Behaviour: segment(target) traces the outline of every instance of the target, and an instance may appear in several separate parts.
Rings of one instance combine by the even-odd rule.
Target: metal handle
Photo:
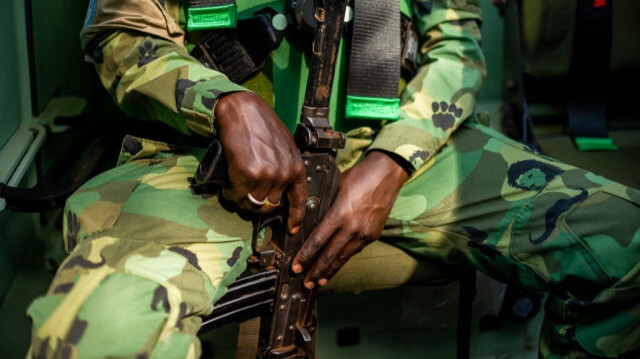
[[[19,162],[10,175],[9,173],[10,178],[7,181],[6,186],[17,186],[22,180],[28,169],[31,165],[38,151],[42,145],[46,136],[46,129],[40,125],[34,125],[29,127],[29,131],[35,132],[35,136],[27,149],[22,156],[23,157],[15,162]],[[0,211],[5,210],[7,202],[4,198],[0,198]]]

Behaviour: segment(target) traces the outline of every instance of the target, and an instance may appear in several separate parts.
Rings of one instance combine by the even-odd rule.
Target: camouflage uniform
[[[397,154],[416,169],[398,196],[382,238],[417,254],[450,262],[469,261],[488,275],[550,292],[540,346],[541,358],[617,357],[624,353],[630,358],[640,356],[640,192],[536,153],[482,125],[473,112],[485,69],[479,45],[479,9],[472,0],[413,0],[413,6],[422,36],[421,68],[402,93],[400,120],[385,125],[375,124],[350,130],[347,148],[338,155],[342,169],[352,166],[367,150],[376,149]],[[62,265],[47,295],[35,300],[28,311],[34,322],[31,355],[38,357],[102,357],[176,358],[199,357],[198,326],[231,281],[244,270],[250,247],[251,224],[218,201],[217,196],[203,197],[191,195],[186,178],[193,175],[203,150],[126,137],[118,166],[91,180],[69,199],[65,211],[65,242],[70,255]],[[158,119],[187,134],[215,136],[213,109],[219,94],[246,90],[188,56],[181,25],[185,16],[177,0],[142,0],[136,1],[92,0],[83,32],[83,46],[95,64],[103,84],[123,109],[142,118]],[[284,100],[268,96],[268,91],[260,94],[278,110]],[[274,69],[285,70],[277,53],[273,55]],[[337,116],[336,127],[343,129],[350,127]],[[278,75],[270,82],[277,88]]]

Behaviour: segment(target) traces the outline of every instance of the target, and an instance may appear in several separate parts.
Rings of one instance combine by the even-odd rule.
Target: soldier
[[[473,110],[486,70],[480,46],[480,11],[477,0],[413,0],[411,8],[421,36],[419,70],[402,92],[398,120],[386,123],[370,121],[360,128],[336,115],[333,123],[339,130],[349,129],[347,146],[337,158],[344,171],[336,201],[295,259],[292,270],[306,273],[307,288],[325,284],[351,256],[379,237],[421,256],[438,258],[450,263],[468,262],[497,279],[515,281],[528,288],[550,291],[539,349],[542,358],[633,357],[640,345],[640,192],[536,153],[482,125]],[[68,200],[65,211],[65,245],[70,255],[61,266],[47,294],[33,302],[28,311],[33,321],[32,357],[66,357],[199,357],[200,347],[196,333],[203,317],[242,271],[251,252],[251,224],[223,205],[218,197],[192,196],[187,179],[194,174],[203,150],[129,137],[125,138],[118,166],[89,181]],[[186,0],[91,0],[82,36],[82,47],[95,65],[102,83],[122,109],[137,117],[161,121],[186,134],[220,138],[229,163],[230,186],[222,194],[240,208],[266,214],[281,203],[288,203],[290,232],[297,231],[303,215],[306,192],[303,167],[290,133],[278,116],[287,121],[287,103],[296,99],[273,97],[280,76],[286,73],[288,61],[301,61],[300,52],[285,40],[273,58],[274,66],[265,71],[242,86],[195,60],[188,51],[196,35],[184,32]],[[273,1],[272,7],[281,10],[285,1]]]

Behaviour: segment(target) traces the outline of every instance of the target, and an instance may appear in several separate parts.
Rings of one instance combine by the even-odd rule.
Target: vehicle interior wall
[[[86,63],[80,47],[79,32],[82,26],[86,10],[84,1],[38,0],[26,0],[27,12],[30,6],[32,34],[32,74],[33,108],[36,115],[43,111],[45,107],[53,97],[68,96],[80,96],[89,100],[95,98],[94,73],[90,64]]]
[[[0,119],[0,148],[5,144],[11,135],[19,126],[21,117],[20,110],[20,95],[15,86],[18,82],[18,57],[11,55],[16,53],[18,46],[14,33],[16,25],[16,20],[14,16],[16,1],[2,1],[0,4],[0,43],[4,44],[5,48],[5,55],[0,56],[0,72],[2,80],[2,84],[0,87],[0,107],[2,110],[2,116]]]
[[[21,90],[29,87],[19,86],[29,79],[22,76],[26,73],[22,70],[25,66],[20,49],[24,49],[24,44],[19,44],[20,37],[17,30],[20,25],[24,26],[24,12],[19,0],[12,0],[0,2],[0,42],[6,46],[3,56],[0,56],[0,71],[2,80],[0,87],[0,148],[6,150],[5,146],[12,136],[21,125],[27,115],[22,105],[22,99],[30,95]],[[0,306],[4,301],[8,290],[18,269],[27,247],[26,238],[33,237],[29,234],[31,225],[28,216],[2,211],[0,215]]]
[[[79,35],[86,9],[86,2],[59,0],[2,0],[0,4],[0,41],[3,45],[3,53],[0,57],[0,156],[0,182],[7,182],[8,167],[14,168],[20,159],[15,157],[17,141],[35,125],[45,125],[55,99],[72,99],[74,104],[86,102],[85,111],[93,113],[105,113],[106,117],[123,117],[97,83],[92,66],[84,61],[80,48]],[[58,261],[62,258],[61,209],[44,213],[19,213],[5,209],[0,211],[0,358],[24,358],[30,335],[30,324],[26,315],[26,308],[32,299],[46,290]],[[47,135],[32,164],[20,183],[20,187],[27,188],[35,185],[38,176],[47,170],[73,136],[72,134],[54,134],[47,130]],[[68,166],[73,167],[74,158],[70,158]]]

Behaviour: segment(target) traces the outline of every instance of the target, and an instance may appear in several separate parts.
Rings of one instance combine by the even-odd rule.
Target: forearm
[[[370,150],[380,150],[392,153],[407,161],[413,169],[418,169],[432,157],[444,144],[452,133],[474,112],[478,95],[486,72],[484,58],[480,48],[480,32],[475,14],[462,11],[450,11],[449,15],[453,20],[443,18],[442,22],[431,25],[424,33],[424,41],[421,48],[421,66],[416,76],[410,81],[402,95],[399,120],[384,127],[372,145]],[[451,14],[457,14],[457,18]]]
[[[157,120],[164,122],[186,134],[195,133],[209,137],[215,133],[214,122],[214,111],[217,101],[223,94],[247,90],[242,87],[229,81],[223,74],[205,67],[187,53],[186,49],[171,41],[134,32],[116,31],[103,39],[92,48],[88,49],[92,55],[101,81],[118,105],[128,113],[139,118]]]

